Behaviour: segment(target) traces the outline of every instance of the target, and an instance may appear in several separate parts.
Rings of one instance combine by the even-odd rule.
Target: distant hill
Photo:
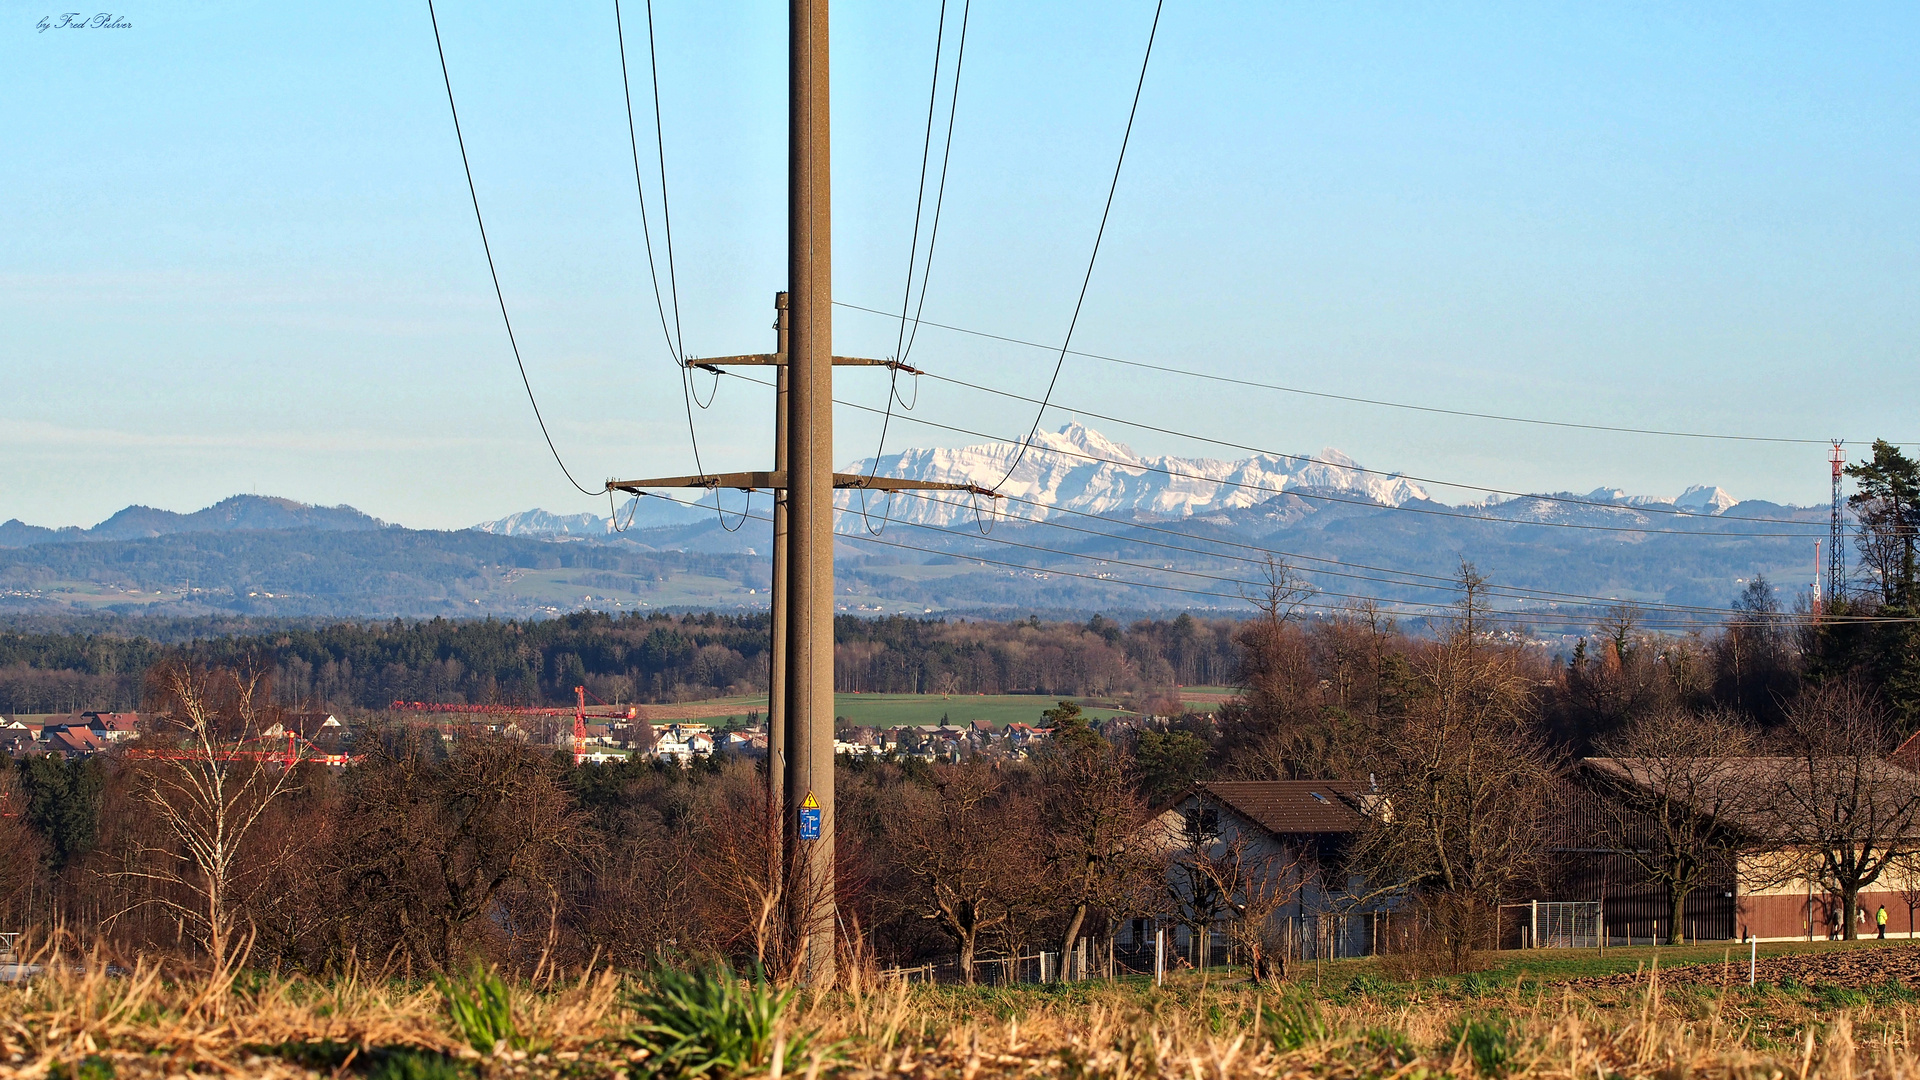
[[[1585,598],[1692,606],[1710,617],[1758,573],[1784,584],[1801,580],[1813,538],[1825,535],[1826,511],[1735,498],[1716,486],[1697,485],[1675,497],[1634,495],[1613,488],[1446,505],[1404,478],[1370,473],[1332,449],[1300,460],[1261,456],[1233,461],[1141,456],[1080,424],[1039,440],[1004,488],[1022,498],[995,516],[985,500],[868,497],[865,514],[842,492],[836,558],[841,610],[858,613],[953,612],[987,615],[1184,609],[1246,611],[1267,553],[1296,567],[1314,586],[1319,607],[1372,600],[1424,612],[1453,599],[1448,583],[1467,560],[1494,582],[1498,603],[1583,627],[1595,616]],[[0,612],[60,616],[100,610],[168,617],[387,617],[395,615],[552,615],[574,610],[755,609],[767,605],[770,496],[723,492],[697,506],[652,496],[620,506],[618,518],[529,510],[449,533],[393,527],[353,509],[242,495],[187,515],[133,506],[89,529],[0,524]],[[1007,447],[902,451],[879,464],[887,474],[994,485],[1012,460]]]
[[[711,516],[711,511],[704,512],[672,498],[648,497],[631,497],[610,516],[587,513],[563,515],[536,509],[521,512],[471,526],[473,530],[499,535],[539,537],[558,539],[600,539],[617,538],[623,531],[692,524]]]
[[[0,525],[0,547],[22,547],[39,543],[125,540],[186,533],[298,529],[319,532],[371,530],[390,526],[349,506],[319,507],[282,498],[238,494],[202,510],[184,514],[137,505],[125,508],[90,529],[71,527],[54,529],[27,525],[14,518]]]

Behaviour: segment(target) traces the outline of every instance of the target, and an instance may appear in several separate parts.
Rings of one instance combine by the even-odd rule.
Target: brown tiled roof
[[[99,730],[128,732],[137,730],[139,716],[138,712],[91,712],[84,715],[91,721],[91,725],[97,725]]]
[[[1308,780],[1304,781],[1251,781],[1202,783],[1195,786],[1194,794],[1209,797],[1276,834],[1331,833],[1350,833],[1360,831],[1366,820],[1353,805],[1354,798],[1362,792],[1364,785],[1345,781]]]
[[[1696,794],[1710,804],[1718,804],[1721,817],[1759,835],[1772,831],[1779,791],[1807,784],[1809,764],[1805,758],[1776,756],[1697,758],[1689,764]],[[1898,815],[1911,796],[1915,782],[1909,770],[1881,759],[1861,762],[1864,789],[1861,794],[1882,804],[1886,815]],[[1665,775],[1665,764],[1656,759],[1590,757],[1579,762],[1586,770],[1609,781],[1655,791],[1665,784],[1680,782]],[[1853,766],[1848,758],[1820,759],[1844,776]]]
[[[49,746],[62,751],[81,753],[91,753],[104,749],[104,745],[98,737],[86,727],[74,726],[61,729],[47,736],[44,740]]]
[[[333,714],[325,711],[305,711],[293,712],[284,713],[282,722],[283,730],[290,730],[302,737],[311,739],[318,735],[329,720],[336,720],[336,727],[338,722]]]

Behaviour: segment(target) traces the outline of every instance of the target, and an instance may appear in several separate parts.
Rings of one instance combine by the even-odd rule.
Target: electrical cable
[[[1209,436],[1127,419],[1077,407],[1059,406],[1099,420],[1279,459],[1321,465],[1340,470],[1423,484],[1511,497],[1590,507],[1605,510],[1679,516],[1694,518],[1702,516],[1674,507],[1627,505],[1566,496],[1515,491],[1474,484],[1429,478],[1415,475],[1323,461],[1308,455],[1291,454]],[[1038,404],[1038,400],[1025,395],[930,372],[922,372],[929,379],[1010,399]],[[1773,522],[1777,519],[1725,514],[1711,515],[1717,520]]]
[[[677,368],[684,365],[675,344],[658,280],[657,265],[651,244],[649,217],[645,200],[637,144],[637,134],[631,97],[629,70],[624,47],[624,35],[620,0],[614,0],[616,27],[623,81],[623,93],[629,130],[631,154],[638,200],[640,205],[644,245],[661,327],[669,355],[674,359]]]
[[[895,359],[904,363],[903,347],[906,335],[908,309],[912,302],[913,284],[919,261],[918,241],[921,223],[927,174],[930,161],[931,140],[936,112],[939,75],[943,57],[946,0],[940,2],[936,32],[936,46],[930,83],[928,109],[923,142],[923,152],[916,192],[916,204],[911,237],[909,259],[896,338]]]
[[[914,373],[914,404],[909,404],[899,395],[900,364],[905,364],[917,337],[919,315],[923,312],[944,202],[944,191],[951,160],[951,149],[970,13],[970,0],[965,0],[953,78],[948,121],[924,270],[920,272],[919,306],[915,309],[913,336],[907,336],[908,308],[913,299],[913,284],[919,257],[918,238],[921,224],[944,41],[946,0],[941,1],[936,37],[936,48],[930,84],[928,113],[918,185],[912,239],[894,356],[895,365],[890,365],[887,407],[873,461],[875,476],[884,453],[893,407],[897,403],[910,413],[918,403],[919,375]],[[892,493],[888,494],[880,530],[874,529],[868,512],[867,493],[863,487],[858,495],[863,526],[874,535],[883,533],[894,505]]]
[[[1126,127],[1100,223],[1076,304],[1044,397],[1028,435],[1000,483],[993,485],[996,489],[1004,484],[1023,459],[1037,433],[1063,366],[1086,296],[1116,192],[1146,76],[1164,0],[1156,0],[1156,9]]]
[[[1542,419],[1421,405],[1348,395],[1227,376],[1078,350],[1067,350],[1072,355],[1120,365],[1221,383],[1336,401],[1467,418],[1581,430],[1692,439],[1830,446],[1832,438],[1803,438],[1678,431]],[[1056,346],[924,319],[924,325],[956,333],[1054,352]],[[891,312],[837,300],[835,306],[893,319]],[[1919,440],[1885,440],[1898,445],[1909,445]]]
[[[1499,524],[1628,533],[1709,537],[1746,536],[1806,539],[1825,535],[1820,531],[1796,532],[1774,532],[1723,530],[1700,531],[1632,526],[1610,526],[1585,523],[1503,518],[1341,497],[1307,490],[1275,488],[1264,485],[1213,477],[1055,447],[1041,447],[1042,452],[1192,481],[1277,495],[1288,495],[1305,500],[1359,506],[1364,508]],[[1012,445],[1014,440],[971,429],[945,424],[915,416],[901,416],[902,420],[937,429]],[[854,402],[836,399],[836,405],[876,414],[879,410]],[[1826,529],[1824,523],[1808,523],[1809,529]]]
[[[1277,495],[1287,495],[1306,500],[1358,506],[1363,508],[1507,525],[1574,529],[1578,530],[1697,537],[1749,536],[1803,539],[1820,537],[1824,532],[1769,532],[1726,530],[1701,531],[1500,518],[1348,498],[1303,490],[1274,488],[1258,484],[1211,477],[1048,446],[1043,452],[1177,478]],[[941,430],[1011,445],[1013,440],[983,432],[913,416],[902,416],[902,420]],[[833,403],[841,407],[876,414],[881,410],[866,405],[836,398]],[[772,384],[727,370],[730,377],[765,387]]]
[[[655,120],[663,222],[666,244],[670,292],[672,302],[677,360],[684,362],[685,352],[678,293],[666,168],[664,160],[664,131],[662,121],[652,0],[646,0],[649,59]]]
[[[659,284],[657,262],[651,243],[649,216],[639,158],[628,65],[624,45],[624,29],[620,0],[614,0],[623,86],[637,199],[640,206],[644,245],[657,310],[669,354],[675,363],[683,395],[683,404],[696,474],[705,475],[694,415],[695,403],[704,411],[712,405],[720,383],[716,375],[709,399],[700,404],[691,372],[685,361],[684,339],[677,289],[677,272],[673,249],[669,196],[664,155],[664,133],[657,64],[657,50],[651,0],[646,3],[650,77],[656,132],[656,143],[672,312],[671,326]],[[728,529],[719,494],[715,489],[715,510],[722,528],[730,532],[739,530],[743,521]]]
[[[1296,567],[1307,573],[1407,588],[1458,590],[1457,578],[1353,563],[1229,541],[1213,540],[1163,529],[1154,530],[1199,541],[1259,552],[1269,558],[1331,564],[1350,569],[1336,570],[1317,567]],[[1725,615],[1724,608],[1569,593],[1488,582],[1487,588],[1503,598],[1587,607],[1606,607],[1630,604],[1641,610],[1684,614]],[[1047,527],[1127,544],[1135,544],[1258,566],[1265,560],[1081,528],[1042,518],[1021,517],[1007,519],[1017,524]],[[1150,527],[1009,496],[1003,497],[1034,507],[1131,527]],[[954,506],[930,492],[902,491],[906,495],[938,506]],[[1089,553],[1041,549],[1078,558],[1104,560],[1108,557]],[[1349,572],[1354,569],[1423,580],[1408,581]],[[939,528],[902,519],[905,524],[925,528]],[[1783,612],[1765,617],[1791,618],[1791,613]],[[952,535],[962,535],[950,529],[940,529]]]
[[[951,160],[951,150],[957,115],[957,106],[970,20],[971,0],[964,0],[961,25],[953,77],[953,86],[949,98],[949,114],[943,146],[942,166],[936,190],[936,199],[926,259],[921,272],[920,296],[914,312],[912,329],[902,348],[897,341],[896,358],[901,363],[908,361],[914,348],[923,313],[944,204],[944,193]],[[913,407],[902,401],[902,406],[911,412]]]
[[[553,457],[571,485],[586,495],[596,496],[608,490],[604,487],[599,491],[588,489],[575,479],[557,450],[537,402],[515,336],[485,229],[484,222],[457,112],[448,69],[432,0],[428,0],[429,13],[459,148],[480,235],[497,301],[520,375],[539,427]]]
[[[1180,587],[1005,561],[974,554],[962,554],[855,533],[835,534],[848,540],[943,557],[963,562],[971,562],[1040,574],[1193,595],[1213,596],[1242,603],[1250,602],[1246,594]],[[1487,622],[1527,626],[1572,624],[1581,621],[1558,612],[1506,611],[1491,611],[1480,617]],[[1397,613],[1410,617],[1444,617],[1449,606],[1366,595],[1318,591],[1319,595],[1332,596],[1405,608],[1415,604],[1430,609],[1424,612],[1402,610]],[[1646,629],[1700,629],[1705,620],[1643,620],[1637,624]],[[1865,623],[1895,623],[1920,622],[1920,618],[1890,618],[1863,616],[1828,616],[1829,620]],[[1344,607],[1302,602],[1301,609],[1340,613]],[[1264,587],[1266,583],[1218,577],[1214,580]],[[771,517],[748,513],[750,519],[771,524]],[[1076,557],[1076,553],[1034,548],[1066,557]],[[1163,568],[1145,567],[1152,573],[1181,573]],[[1713,609],[1715,614],[1730,616],[1734,613]],[[1188,576],[1209,576],[1187,571]]]

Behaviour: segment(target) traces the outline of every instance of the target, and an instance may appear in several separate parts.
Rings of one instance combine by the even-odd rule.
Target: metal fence
[[[1599,902],[1544,902],[1532,905],[1530,944],[1538,948],[1590,948],[1599,945],[1603,905]]]
[[[1046,983],[1117,977],[1132,974],[1151,974],[1151,965],[1143,971],[1136,966],[1139,959],[1131,950],[1116,946],[1112,938],[1096,939],[1081,938],[1071,953],[1064,956],[1057,951],[977,957],[971,963],[974,984],[1005,985],[1020,983]],[[882,977],[906,981],[953,984],[966,981],[965,972],[957,956],[916,965],[881,970]],[[1147,963],[1152,964],[1150,945]]]

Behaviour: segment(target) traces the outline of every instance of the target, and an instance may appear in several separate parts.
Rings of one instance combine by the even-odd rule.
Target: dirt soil
[[[1757,964],[1756,980],[1778,984],[1790,978],[1802,984],[1852,988],[1880,986],[1893,982],[1920,989],[1920,944],[1890,944],[1760,959]],[[1747,958],[1737,948],[1731,961],[1688,964],[1659,969],[1659,977],[1664,984],[1745,984],[1749,970]],[[1620,987],[1646,983],[1646,971],[1570,979],[1568,984],[1578,987]]]

